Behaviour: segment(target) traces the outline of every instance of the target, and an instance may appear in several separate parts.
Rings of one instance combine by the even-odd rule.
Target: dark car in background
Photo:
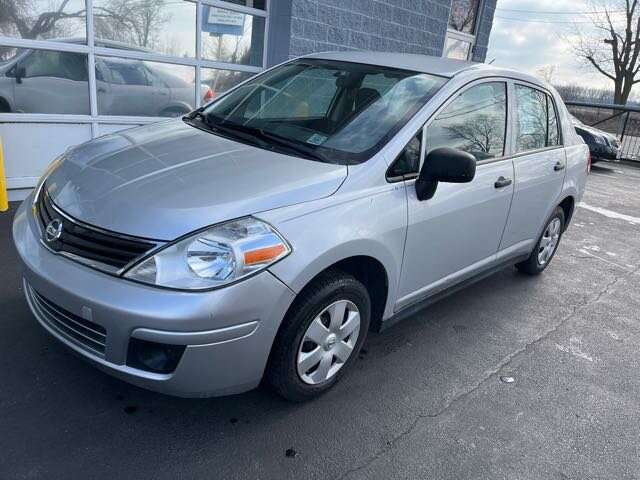
[[[576,132],[585,142],[588,146],[591,153],[592,163],[602,160],[616,160],[620,154],[620,140],[614,135],[591,126],[586,125],[574,116],[570,114]]]

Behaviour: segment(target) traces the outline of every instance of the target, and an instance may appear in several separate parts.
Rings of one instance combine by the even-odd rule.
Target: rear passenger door
[[[404,174],[403,170],[419,171],[415,160],[422,144],[425,154],[439,147],[452,147],[471,153],[477,158],[476,175],[472,182],[463,184],[439,183],[434,197],[423,202],[417,199],[414,180],[407,180],[408,218],[407,236],[396,309],[400,309],[422,298],[472,276],[494,264],[508,214],[513,192],[513,168],[511,159],[504,157],[505,141],[510,131],[507,121],[507,81],[490,80],[478,82],[457,93],[434,117],[427,125],[421,138],[413,139],[390,170],[392,177]]]
[[[499,258],[507,257],[517,253],[525,253],[530,251],[545,222],[557,205],[562,190],[566,165],[566,158],[558,122],[557,109],[552,96],[541,89],[530,85],[516,82],[511,86],[515,103],[513,107],[514,117],[513,141],[514,151],[513,159],[515,174],[515,187],[513,200],[503,238],[500,247]]]

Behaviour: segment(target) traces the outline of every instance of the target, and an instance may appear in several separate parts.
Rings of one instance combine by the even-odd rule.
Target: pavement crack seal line
[[[577,314],[585,309],[592,304],[597,302],[603,296],[608,293],[609,289],[619,281],[630,277],[635,274],[639,274],[640,265],[635,270],[631,270],[626,274],[617,276],[611,281],[606,284],[592,299],[587,301],[582,305],[575,305],[571,307],[572,311],[539,337],[532,341],[526,344],[521,348],[504,357],[497,365],[490,369],[485,371],[481,379],[469,389],[454,396],[440,409],[434,413],[418,414],[408,427],[397,435],[390,441],[386,441],[386,446],[377,452],[362,465],[349,470],[339,477],[338,480],[342,480],[355,473],[365,469],[384,454],[391,450],[397,442],[411,433],[422,419],[429,419],[436,418],[447,411],[457,403],[466,398],[481,388],[484,384],[512,362],[513,359],[546,339],[552,334],[557,331]]]

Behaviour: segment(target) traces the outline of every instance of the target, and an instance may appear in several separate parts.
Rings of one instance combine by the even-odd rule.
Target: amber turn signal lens
[[[276,245],[269,247],[263,248],[247,252],[244,253],[244,261],[245,265],[252,265],[262,263],[276,258],[286,251],[285,245]]]

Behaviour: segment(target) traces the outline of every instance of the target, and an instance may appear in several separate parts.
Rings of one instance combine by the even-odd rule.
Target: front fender
[[[292,252],[287,258],[271,267],[270,271],[297,294],[317,275],[339,261],[356,256],[367,256],[378,260],[385,269],[388,281],[388,292],[383,316],[383,320],[392,315],[396,296],[403,257],[407,223],[407,210],[406,191],[403,184],[387,185],[368,195],[301,214],[297,211],[295,217],[288,218],[296,209],[286,208],[260,214],[259,217],[273,224],[292,246]]]

